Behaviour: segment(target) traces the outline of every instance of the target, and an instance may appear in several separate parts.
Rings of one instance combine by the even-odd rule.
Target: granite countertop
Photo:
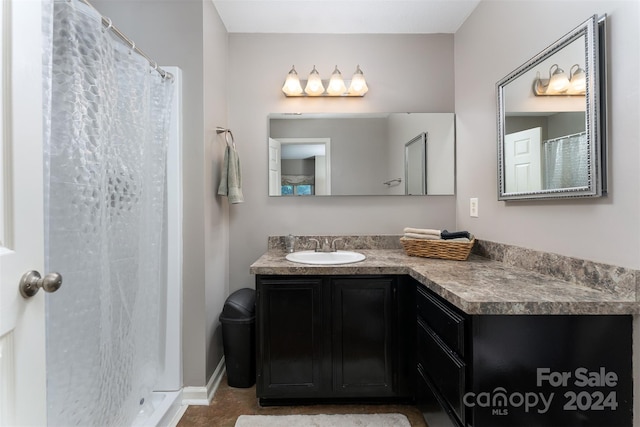
[[[363,261],[351,264],[335,265],[309,265],[290,262],[285,259],[285,251],[272,247],[250,266],[250,273],[265,275],[354,275],[377,274],[405,274],[409,275],[468,314],[504,314],[515,315],[540,314],[640,314],[640,305],[635,298],[621,296],[577,284],[475,255],[471,255],[467,261],[451,261],[407,256],[403,249],[356,249],[368,257]]]

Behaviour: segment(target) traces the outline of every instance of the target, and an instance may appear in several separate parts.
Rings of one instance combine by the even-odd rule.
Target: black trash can
[[[245,388],[252,387],[256,380],[255,359],[255,289],[243,288],[232,293],[227,299],[219,319],[222,325],[223,344],[228,384],[232,387]]]

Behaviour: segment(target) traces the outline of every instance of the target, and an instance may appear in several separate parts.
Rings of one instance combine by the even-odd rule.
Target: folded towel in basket
[[[432,240],[441,240],[440,236],[438,235],[429,234],[409,233],[405,232],[403,236],[409,238],[413,239]]]
[[[471,239],[464,237],[457,237],[459,238],[446,239],[447,242],[460,242],[467,243],[471,241]],[[443,240],[445,240],[444,238]]]
[[[465,238],[469,240],[470,241],[472,236],[471,235],[468,231],[462,231],[450,232],[446,230],[442,230],[441,234],[441,238],[447,240],[449,240],[459,238]]]
[[[441,238],[441,230],[431,229],[423,229],[417,228],[407,227],[404,229],[404,233],[408,233],[426,235],[430,235],[437,236],[437,238]]]

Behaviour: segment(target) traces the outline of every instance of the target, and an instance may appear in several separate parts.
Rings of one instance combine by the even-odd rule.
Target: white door
[[[30,269],[43,273],[44,256],[42,130],[41,1],[28,0],[2,0],[0,33],[2,81],[9,81],[0,97],[0,136],[2,146],[0,152],[0,272],[0,425],[22,425],[41,426],[46,424],[46,410],[44,296],[42,291],[27,300],[19,294],[18,284],[23,274]]]
[[[269,138],[269,196],[277,196],[281,195],[281,145],[279,141]]]
[[[520,192],[538,191],[542,189],[541,171],[541,128],[539,127],[505,135],[504,155],[505,159],[505,193]]]
[[[330,174],[327,173],[327,155],[319,156],[315,156],[315,195],[330,195]]]

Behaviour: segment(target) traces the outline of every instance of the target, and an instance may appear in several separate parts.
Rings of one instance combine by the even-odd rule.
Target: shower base
[[[168,392],[165,391],[161,392],[153,392],[151,396],[150,401],[145,404],[132,424],[132,427],[160,427],[169,426],[176,415],[181,409],[182,395],[182,391]]]

